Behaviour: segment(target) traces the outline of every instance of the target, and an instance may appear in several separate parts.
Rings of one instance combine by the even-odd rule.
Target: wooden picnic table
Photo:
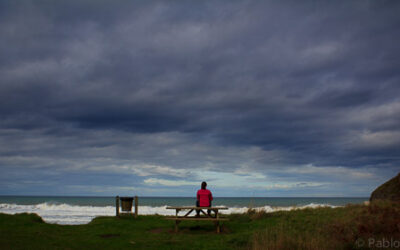
[[[217,228],[217,233],[220,233],[220,226],[219,221],[224,221],[229,219],[225,218],[220,218],[219,215],[219,210],[226,210],[229,208],[225,207],[206,207],[186,206],[176,207],[178,206],[174,207],[168,207],[165,209],[175,209],[176,211],[175,217],[168,217],[167,219],[171,220],[175,220],[175,232],[178,232],[178,224],[182,221],[186,220],[199,221],[213,221]],[[189,216],[193,211],[199,212],[204,216]],[[188,211],[186,210],[190,210],[183,215],[184,216],[179,216],[179,212],[184,211]],[[213,212],[213,214],[211,213],[206,212],[203,210],[209,210]]]

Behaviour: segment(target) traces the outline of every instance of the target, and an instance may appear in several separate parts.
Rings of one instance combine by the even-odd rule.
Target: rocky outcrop
[[[379,200],[383,200],[400,201],[400,172],[398,175],[380,186],[372,192],[370,199],[370,201]]]

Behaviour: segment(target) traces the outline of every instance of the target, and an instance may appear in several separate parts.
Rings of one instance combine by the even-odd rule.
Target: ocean
[[[47,196],[0,196],[0,213],[14,214],[19,213],[35,213],[42,217],[44,221],[51,223],[72,225],[89,223],[92,219],[98,216],[115,216],[115,197],[85,197],[81,196],[77,197]],[[230,209],[221,212],[226,214],[247,212],[248,208],[263,209],[268,212],[308,208],[322,207],[336,207],[343,206],[347,204],[361,204],[369,199],[366,197],[321,197],[316,198],[312,197],[268,197],[214,197],[213,206],[226,206]],[[167,206],[191,206],[195,204],[195,197],[139,197],[139,214],[146,215],[154,214],[165,215],[174,215],[175,211],[166,209]]]

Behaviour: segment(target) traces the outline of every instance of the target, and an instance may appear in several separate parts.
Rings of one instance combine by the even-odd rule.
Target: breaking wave
[[[114,216],[116,212],[115,206],[82,206],[56,203],[52,202],[43,203],[32,205],[21,205],[4,203],[0,204],[0,213],[12,214],[21,213],[35,213],[42,217],[45,222],[50,223],[68,225],[87,224],[94,218],[98,216]],[[257,211],[263,210],[267,212],[286,211],[309,208],[328,207],[339,207],[328,204],[319,204],[312,203],[302,206],[293,206],[281,207],[265,206],[253,208]],[[166,209],[167,205],[163,206],[154,207],[150,206],[139,206],[139,215],[152,215],[156,214],[161,215],[175,215],[175,210]],[[231,207],[227,210],[221,210],[221,214],[244,213],[248,211],[249,207]]]

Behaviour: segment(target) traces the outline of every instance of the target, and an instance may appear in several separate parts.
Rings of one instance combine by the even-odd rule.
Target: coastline
[[[58,224],[69,225],[86,224],[96,217],[101,216],[115,216],[115,197],[59,197],[6,197],[6,200],[3,195],[0,199],[0,213],[12,214],[21,213],[35,213],[42,217],[45,222]],[[226,206],[230,208],[226,211],[222,211],[225,214],[244,213],[251,209],[258,211],[264,210],[269,213],[280,211],[289,211],[297,209],[328,207],[332,208],[345,206],[347,204],[363,204],[367,198],[285,198],[256,198],[252,197],[236,198],[223,198],[217,197],[213,206]],[[168,206],[186,206],[191,204],[194,199],[190,197],[139,197],[139,215],[161,215],[166,216],[175,214],[174,212],[165,208]]]
[[[297,248],[306,249],[355,249],[363,247],[359,244],[377,243],[381,240],[391,239],[396,245],[400,238],[400,231],[396,226],[400,221],[400,207],[398,203],[390,202],[374,202],[367,206],[362,204],[334,208],[328,207],[298,209],[289,211],[278,211],[270,213],[263,211],[250,210],[246,213],[225,215],[230,220],[223,223],[221,234],[216,234],[212,223],[188,221],[181,224],[179,233],[173,233],[173,223],[158,215],[141,215],[136,219],[132,216],[102,216],[96,218],[88,224],[69,226],[45,223],[38,215],[25,213],[13,215],[9,215],[0,213],[0,248],[5,249],[23,249],[29,245],[31,249],[55,248],[68,249],[131,249],[132,247],[142,249],[186,249],[190,248],[201,249],[289,249]]]

